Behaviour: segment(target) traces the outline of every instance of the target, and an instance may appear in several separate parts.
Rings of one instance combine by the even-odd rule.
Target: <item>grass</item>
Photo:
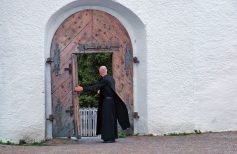
[[[12,142],[8,141],[4,142],[5,141],[0,140],[0,144],[6,145],[10,145],[23,146],[40,146],[44,145],[45,141],[37,142],[30,143],[26,143],[24,140],[20,140],[19,144],[16,144]]]
[[[199,130],[195,130],[193,131],[197,134],[201,134],[202,132]]]
[[[118,132],[118,138],[126,138],[127,134],[126,136],[126,133],[121,131],[122,132]]]
[[[184,132],[185,133],[177,133],[173,132],[175,133],[164,134],[164,136],[184,136],[189,134]],[[190,134],[191,134],[191,133],[190,132]]]
[[[23,144],[19,144],[19,145],[28,146],[43,146],[45,142],[32,142],[34,143]]]
[[[184,133],[179,133],[173,132],[175,133],[164,134],[164,136],[184,136],[194,134],[201,134],[203,133],[199,130],[194,130],[194,132],[192,133],[188,133],[182,132]]]
[[[1,140],[0,139],[0,144],[8,145],[12,145],[15,144],[9,141],[5,142],[4,142]]]

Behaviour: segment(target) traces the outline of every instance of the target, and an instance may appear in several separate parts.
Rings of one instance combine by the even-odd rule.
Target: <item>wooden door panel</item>
[[[69,137],[73,136],[74,132],[74,127],[72,122],[73,118],[68,111],[67,113],[66,110],[70,108],[71,103],[71,95],[69,94],[64,97],[65,98],[60,99],[56,97],[53,96],[52,103],[53,101],[53,106],[52,106],[55,119],[53,122],[53,136],[56,137]]]
[[[83,30],[88,27],[88,25],[91,21],[92,17],[91,15],[91,11],[89,10],[85,11],[81,11],[79,14],[75,14],[66,19],[56,32],[55,35],[55,41],[56,39],[58,43],[59,42],[61,47],[64,48],[69,44],[70,44],[71,40],[80,33],[82,33]]]
[[[71,80],[72,79],[68,80],[61,85],[53,94],[53,95],[57,96],[57,99],[58,97],[61,101],[67,94],[71,92],[72,85],[71,84]]]
[[[105,14],[101,15],[98,14],[100,13],[95,13],[94,18],[94,22],[93,22],[95,26],[94,26],[95,28],[93,29],[96,29],[101,30],[102,34],[103,34],[109,39],[114,41],[118,41],[119,40],[122,44],[123,42],[124,41],[129,42],[129,40],[130,40],[126,31],[119,21],[117,20],[112,20],[110,19],[114,17],[113,16],[109,16]],[[97,30],[95,30],[96,33]]]

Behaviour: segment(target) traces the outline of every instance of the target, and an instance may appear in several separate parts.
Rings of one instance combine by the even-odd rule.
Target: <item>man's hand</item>
[[[79,86],[77,86],[77,88],[76,86],[74,90],[78,92],[79,92],[83,91],[83,87]]]

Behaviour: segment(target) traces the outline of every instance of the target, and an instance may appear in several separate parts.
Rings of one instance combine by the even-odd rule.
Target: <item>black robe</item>
[[[112,76],[106,75],[99,81],[95,84],[95,85],[83,87],[85,92],[90,91],[94,91],[100,89],[100,93],[98,109],[97,114],[97,129],[96,133],[97,135],[101,134],[101,138],[104,140],[113,140],[118,137],[117,128],[117,119],[123,130],[124,128],[124,130],[130,127],[130,125],[128,115],[128,111],[125,104],[121,98],[118,95],[115,90],[115,82]]]

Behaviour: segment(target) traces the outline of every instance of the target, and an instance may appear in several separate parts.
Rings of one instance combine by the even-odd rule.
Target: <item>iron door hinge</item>
[[[50,57],[48,58],[47,58],[46,62],[47,64],[51,64],[53,61],[51,57]]]
[[[55,118],[51,113],[48,118],[45,120],[48,120],[52,122]]]
[[[137,57],[133,57],[133,62],[135,63],[139,63],[140,62]]]
[[[68,68],[64,68],[64,70],[69,72],[70,75],[72,72],[72,64],[69,64]]]
[[[138,112],[134,112],[133,115],[134,120],[135,119],[139,119],[139,117]]]

